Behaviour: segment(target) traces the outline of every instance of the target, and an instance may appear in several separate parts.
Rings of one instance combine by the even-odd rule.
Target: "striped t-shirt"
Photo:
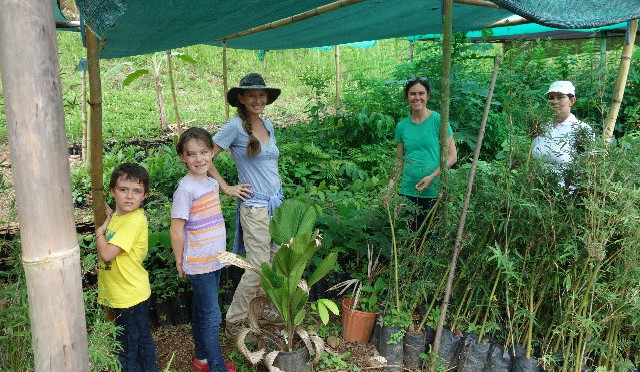
[[[209,177],[205,183],[185,175],[180,181],[179,185],[173,196],[173,203],[171,213],[171,218],[177,218],[186,220],[184,230],[183,271],[188,275],[193,275],[206,273],[220,269],[224,266],[218,261],[218,254],[226,250],[226,233],[219,195],[219,186],[216,180]]]

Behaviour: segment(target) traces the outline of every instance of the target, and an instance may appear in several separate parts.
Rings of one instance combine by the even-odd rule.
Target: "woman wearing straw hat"
[[[274,125],[268,120],[261,117],[266,106],[274,102],[280,94],[280,89],[267,86],[262,76],[256,73],[251,73],[241,78],[239,86],[231,88],[227,93],[227,100],[230,105],[237,108],[238,115],[229,119],[214,136],[214,159],[221,151],[229,149],[237,168],[239,181],[237,185],[231,186],[223,179],[215,167],[212,167],[212,175],[218,182],[222,191],[226,194],[237,198],[236,229],[234,244],[234,253],[242,253],[246,251],[246,257],[249,262],[260,267],[263,262],[271,262],[276,250],[269,233],[269,222],[274,210],[282,201],[281,179],[278,170],[279,153],[274,133]],[[260,276],[248,269],[243,275],[234,294],[232,302],[226,314],[225,331],[230,337],[236,337],[247,318],[249,301],[260,293]],[[277,313],[265,310],[262,317],[272,321],[277,321]]]

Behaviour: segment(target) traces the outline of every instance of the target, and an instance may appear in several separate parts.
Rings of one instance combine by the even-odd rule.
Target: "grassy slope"
[[[105,140],[157,136],[159,132],[156,102],[155,85],[152,75],[146,75],[126,87],[122,87],[122,82],[128,73],[141,68],[152,69],[151,54],[111,60],[101,60],[103,111],[103,130]],[[267,110],[267,115],[280,123],[300,120],[304,115],[305,109],[314,94],[311,84],[323,85],[327,100],[333,102],[335,98],[334,50],[325,51],[306,49],[267,51],[264,76],[268,84],[282,88],[283,92],[280,99]],[[224,110],[222,70],[222,48],[203,45],[195,45],[177,51],[190,55],[197,64],[189,64],[177,58],[173,58],[174,76],[181,121],[190,125],[201,125],[224,122]],[[82,81],[81,74],[75,70],[78,61],[85,53],[79,33],[59,32],[58,42],[66,123],[69,143],[79,143],[81,138],[81,93]],[[404,40],[385,40],[370,49],[340,48],[341,73],[344,85],[348,84],[351,71],[369,71],[376,74],[385,72],[384,61],[397,60],[408,54],[408,43]],[[234,50],[229,49],[227,55],[229,86],[234,86],[245,73],[261,71],[262,63],[257,58],[257,51]],[[171,100],[168,75],[164,73],[162,79],[164,100],[169,124],[175,121]],[[0,144],[7,144],[7,133],[3,97],[0,90]],[[110,77],[105,77],[111,69],[125,62],[132,62],[131,66]],[[166,71],[166,63],[162,62],[162,72]]]

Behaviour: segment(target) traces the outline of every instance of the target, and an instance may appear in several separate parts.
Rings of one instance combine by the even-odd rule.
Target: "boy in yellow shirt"
[[[108,215],[104,223],[96,231],[97,250],[101,260],[98,281],[98,302],[114,310],[116,324],[122,327],[116,338],[123,348],[118,355],[123,371],[158,371],[155,348],[148,319],[149,300],[151,292],[148,273],[142,265],[148,251],[148,224],[144,211],[140,206],[148,190],[149,182],[148,172],[138,164],[124,163],[115,169],[111,175],[109,188],[116,205],[116,211]]]

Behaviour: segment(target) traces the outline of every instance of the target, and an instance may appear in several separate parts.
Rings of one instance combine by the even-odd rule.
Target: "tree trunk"
[[[159,118],[160,130],[165,134],[168,130],[168,125],[166,113],[164,104],[163,99],[163,92],[162,94],[163,88],[160,82],[160,78],[158,74],[155,77],[156,82],[157,104],[159,114]]]
[[[170,86],[172,98],[172,102],[175,115],[176,127],[176,131],[178,138],[182,133],[182,131],[179,114],[176,94],[175,91],[175,86],[174,82],[172,65],[171,50],[166,51],[167,59],[167,67],[170,80]]]
[[[75,231],[68,157],[55,26],[51,1],[24,0],[4,2],[0,18],[0,69],[3,85],[10,154],[22,245],[22,258],[27,286],[35,371],[89,371],[88,345],[81,279],[79,247]]]

